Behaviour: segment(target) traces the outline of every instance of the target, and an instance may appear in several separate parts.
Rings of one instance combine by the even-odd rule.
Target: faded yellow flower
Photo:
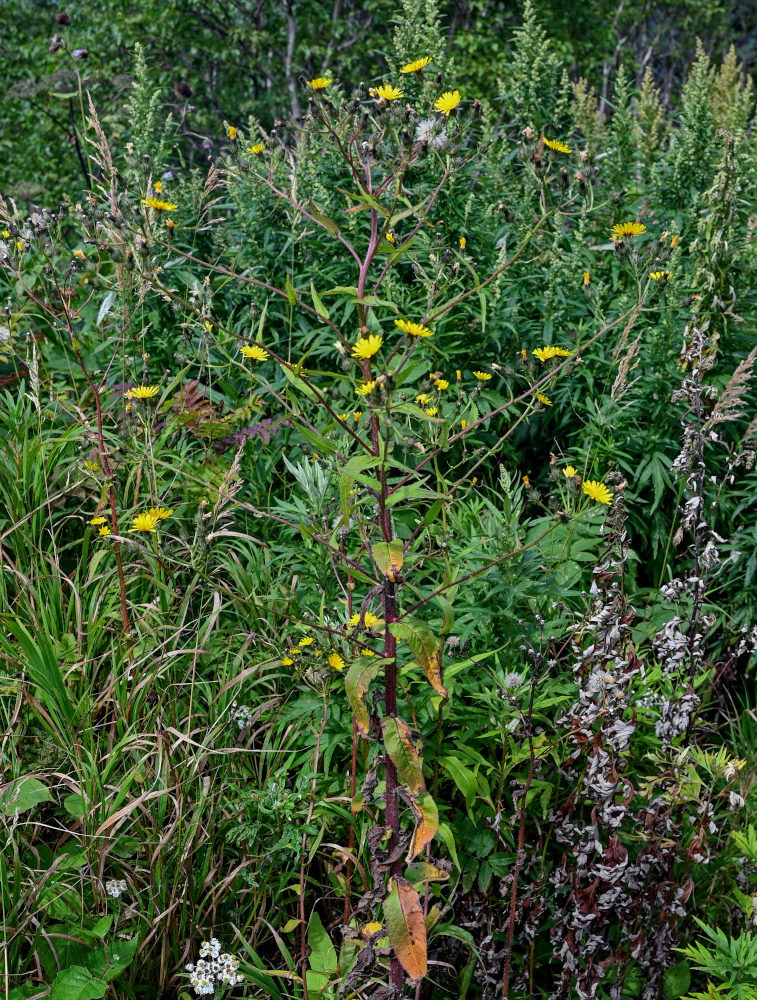
[[[401,319],[396,319],[395,323],[401,330],[411,336],[426,337],[433,335],[433,331],[422,324],[412,322]]]
[[[461,100],[461,95],[459,90],[444,92],[437,100],[434,106],[437,111],[447,116],[457,107]]]
[[[403,66],[400,71],[402,73],[416,73],[421,71],[427,65],[431,62],[431,57],[426,56],[415,60]]]
[[[384,339],[379,335],[371,335],[367,337],[361,337],[352,348],[352,353],[353,357],[363,360],[367,360],[374,356],[380,349]]]
[[[600,503],[608,505],[612,503],[612,493],[608,487],[603,483],[597,481],[587,480],[582,483],[582,491],[593,500]]]

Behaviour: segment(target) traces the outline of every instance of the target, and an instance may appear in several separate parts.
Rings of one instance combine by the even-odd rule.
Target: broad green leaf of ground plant
[[[62,971],[56,976],[50,996],[52,1000],[99,1000],[104,996],[108,985],[100,979],[94,978],[88,970],[81,966],[73,966],[68,969]]]
[[[16,812],[23,813],[28,811],[41,802],[49,801],[51,797],[48,787],[34,777],[26,775],[14,780],[0,793],[0,814],[10,817]]]

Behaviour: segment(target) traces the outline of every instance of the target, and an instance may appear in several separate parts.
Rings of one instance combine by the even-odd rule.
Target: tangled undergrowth
[[[529,3],[515,37],[512,77],[474,95],[446,64],[435,5],[407,2],[394,34],[395,72],[364,87],[328,73],[301,82],[299,122],[227,121],[227,146],[202,170],[185,166],[172,118],[164,119],[141,48],[128,101],[129,138],[115,137],[78,77],[89,190],[53,207],[0,200],[3,361],[8,374],[0,416],[2,751],[0,890],[6,997],[159,996],[589,998],[757,997],[757,835],[750,821],[754,773],[755,521],[754,294],[752,87],[731,56],[714,66],[700,47],[672,122],[648,72],[638,92],[621,69],[613,83],[611,116],[599,119],[596,95],[564,71]]]

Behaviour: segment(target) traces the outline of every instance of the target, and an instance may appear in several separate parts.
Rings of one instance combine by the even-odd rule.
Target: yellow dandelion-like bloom
[[[355,392],[359,395],[367,395],[373,391],[377,384],[375,380],[371,380],[363,383],[356,387]]]
[[[399,88],[395,87],[392,85],[381,85],[376,90],[379,97],[387,101],[391,101],[403,97],[404,95],[403,91]]]
[[[289,655],[292,656],[296,656],[300,655],[302,651],[299,647],[295,646],[296,647],[291,647],[289,650]]]
[[[370,628],[379,622],[381,618],[370,612],[366,612],[365,619],[365,627]],[[348,623],[350,627],[357,627],[360,619],[360,614],[359,612],[352,615]]]
[[[649,277],[655,281],[659,281],[665,279],[669,279],[671,275],[671,272],[661,271],[655,271],[650,273]]]
[[[540,361],[545,362],[554,357],[563,357],[572,356],[573,352],[553,345],[549,345],[535,350],[532,352]]]
[[[491,373],[475,370],[474,369],[473,374],[477,380],[481,381],[481,382],[490,380],[492,377]]]
[[[318,77],[308,81],[310,87],[314,90],[318,91],[326,88],[333,82],[333,78]]]
[[[441,391],[446,390],[450,384],[448,380],[442,378],[435,380],[434,384],[437,389]]]
[[[544,144],[550,149],[555,152],[562,153],[569,153],[573,151],[564,143],[556,140],[551,140],[545,137],[543,139]]]
[[[675,248],[677,244],[679,239],[678,235],[674,235],[671,241],[671,248]]]
[[[153,186],[155,191],[159,194],[162,193],[162,181],[158,180],[159,181],[155,181]]]
[[[229,126],[228,129],[229,137],[231,141],[235,141],[237,137],[237,128],[233,126]]]
[[[457,107],[461,100],[461,93],[456,89],[455,91],[448,91],[442,94],[435,103],[434,108],[439,112],[447,116]]]
[[[583,282],[584,286],[588,286],[590,283],[590,271],[585,271],[584,274]]]
[[[267,351],[258,345],[248,346],[250,345],[244,345],[241,349],[241,354],[246,358],[257,361],[263,361],[267,360],[269,356]]]
[[[99,536],[103,536],[103,537],[111,535],[111,530],[106,526],[100,527],[98,532]]]
[[[575,477],[578,473],[577,469],[570,464],[563,469],[563,473],[566,478],[570,478]]]
[[[173,509],[167,509],[161,506],[156,507],[152,507],[146,512],[160,520],[168,518],[174,513]]]
[[[388,242],[393,245],[395,245],[395,238],[393,233],[392,232],[388,232],[385,237],[387,241]]]
[[[24,245],[22,241],[18,240],[17,239],[16,244],[17,249],[20,253],[24,251]]]
[[[129,530],[131,533],[136,532],[155,532],[160,517],[146,511],[135,516],[132,521],[132,526]]]
[[[286,666],[293,665],[294,661],[291,657],[287,656],[282,659],[282,665]]]
[[[328,662],[331,667],[336,670],[343,670],[345,665],[344,661],[340,655],[336,652],[332,652],[328,658]]]
[[[175,211],[179,206],[175,203],[168,202],[154,197],[149,197],[141,199],[141,203],[159,212],[170,211]]]
[[[638,222],[627,222],[614,225],[612,229],[612,233],[615,237],[622,238],[626,236],[636,236],[640,235],[646,231],[646,226]]]
[[[360,419],[362,415],[362,411],[357,411],[353,412],[354,421],[357,423]]]
[[[552,402],[546,394],[539,392],[538,391],[536,395],[539,402],[546,406],[551,406]]]
[[[298,645],[302,647],[306,647],[310,645],[314,642],[314,638],[311,636],[306,636],[299,639]]]
[[[466,249],[467,241],[465,236],[461,236],[459,239],[459,245],[461,250],[462,250]]]
[[[431,402],[433,397],[430,395],[425,393],[421,393],[415,397],[415,401],[425,405]]]
[[[467,425],[467,421],[466,419],[462,419],[461,422],[461,427],[464,431],[466,429]]]
[[[352,354],[354,358],[365,360],[369,359],[375,355],[380,349],[384,339],[379,335],[371,335],[367,337],[361,337],[352,348]]]
[[[72,252],[74,256],[81,260],[85,260],[86,258],[85,254],[84,253],[81,249],[76,249]]]
[[[91,519],[90,524],[96,526],[103,525],[107,523],[106,517],[102,516],[96,516]]]
[[[610,505],[612,500],[612,493],[608,487],[603,483],[597,481],[587,480],[582,483],[582,491],[593,500],[600,503]]]
[[[345,421],[348,419],[349,415],[348,413],[340,413],[342,414],[338,414],[338,419],[341,421]]]
[[[404,74],[421,72],[431,61],[431,57],[426,56],[415,60],[401,67],[400,72]]]
[[[2,235],[4,239],[9,239],[10,237],[10,233],[7,229],[3,229],[2,231]]]
[[[433,335],[433,331],[422,324],[412,322],[401,319],[396,319],[395,323],[402,331],[411,336],[428,337]]]
[[[263,142],[259,142],[248,148],[248,152],[257,155],[261,155],[264,150],[264,146]]]
[[[430,416],[434,416],[438,413],[438,408],[436,407],[427,407],[424,412],[428,415]]]
[[[141,385],[130,388],[125,394],[127,398],[145,400],[153,397],[159,393],[159,386],[155,385]]]
[[[90,462],[85,459],[84,464],[85,469],[94,472],[99,469],[99,463],[96,461]]]

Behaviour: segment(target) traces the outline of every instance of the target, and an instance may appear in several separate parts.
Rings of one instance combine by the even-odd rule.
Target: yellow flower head
[[[373,391],[377,384],[375,380],[371,380],[363,383],[356,387],[355,392],[359,395],[367,395]]]
[[[382,85],[375,89],[379,97],[387,101],[391,101],[403,97],[404,95],[402,90],[392,85]]]
[[[590,283],[590,273],[591,272],[588,271],[584,272],[584,274],[583,284],[587,287]]]
[[[385,237],[387,241],[388,242],[393,245],[395,245],[395,238],[392,232],[388,232]]]
[[[237,137],[237,128],[233,126],[229,126],[228,129],[229,137],[231,141],[235,141]]]
[[[17,239],[16,244],[17,249],[20,253],[24,251],[24,245],[22,241],[18,240]]]
[[[314,640],[312,636],[305,636],[300,639],[298,645],[302,647],[306,647],[312,644]]]
[[[91,519],[90,524],[94,526],[105,525],[108,522],[104,516],[96,516]]]
[[[155,532],[158,522],[160,518],[154,514],[146,511],[135,516],[132,521],[132,527],[128,530],[131,532]]]
[[[367,337],[362,337],[353,345],[352,354],[354,358],[365,360],[369,359],[375,355],[380,349],[384,339],[379,335],[371,335]]]
[[[435,407],[429,407],[425,409],[425,413],[430,416],[434,416],[438,413],[438,408],[434,406]]]
[[[371,612],[366,612],[365,619],[365,628],[371,628],[380,621],[380,618]],[[359,612],[352,615],[348,623],[350,627],[357,627],[360,619],[360,614]]]
[[[147,513],[152,516],[153,516],[159,520],[165,519],[169,517],[174,513],[173,509],[167,509],[161,506],[156,507],[151,507]]]
[[[530,488],[530,478],[529,476],[524,474],[522,478],[523,479],[523,483],[526,488]]]
[[[565,357],[570,356],[574,353],[572,352],[554,345],[549,345],[538,349],[537,349],[532,352],[540,361],[545,362],[554,357]]]
[[[103,537],[111,535],[110,529],[106,525],[99,528],[98,534]]]
[[[406,73],[420,72],[427,65],[431,62],[431,57],[426,56],[415,60],[401,67],[400,73],[408,74]]]
[[[154,197],[149,197],[141,199],[141,203],[159,212],[168,211],[175,211],[179,206],[175,203],[168,202]]]
[[[462,250],[466,249],[467,241],[465,236],[461,236],[459,239],[459,245],[461,250]]]
[[[448,91],[442,94],[436,101],[434,106],[437,111],[447,116],[457,107],[461,100],[461,93],[456,89],[455,91]]]
[[[675,248],[677,244],[679,238],[678,235],[674,235],[671,241],[671,248]]]
[[[657,281],[666,280],[670,278],[672,272],[660,271],[650,272],[650,279]]]
[[[344,661],[340,655],[336,652],[332,652],[328,658],[328,662],[331,667],[335,670],[343,670],[345,665]]]
[[[255,155],[259,155],[263,153],[264,149],[264,145],[263,142],[259,142],[248,148],[248,152],[249,152]]]
[[[565,144],[559,141],[549,139],[545,137],[543,139],[544,144],[550,149],[555,152],[562,153],[569,153],[573,151]]]
[[[357,411],[353,412],[354,421],[357,422],[359,421],[362,415],[362,411]]]
[[[287,656],[282,659],[282,665],[286,666],[293,665],[294,661],[291,657]]]
[[[431,402],[433,398],[432,396],[426,393],[421,393],[415,397],[415,401],[425,405]]]
[[[153,397],[159,393],[159,386],[155,385],[141,385],[130,388],[125,394],[127,398],[145,400]]]
[[[84,252],[80,249],[76,249],[73,251],[73,255],[79,259],[82,260],[86,259]]]
[[[245,345],[240,349],[243,356],[249,359],[261,362],[267,360],[269,356],[267,351],[258,345],[248,346],[250,345]]]
[[[433,331],[421,324],[408,321],[402,319],[398,319],[394,322],[402,331],[411,336],[426,337],[433,335]]]
[[[467,425],[467,420],[463,419],[461,421],[461,427],[464,431],[466,429]]]
[[[539,402],[546,406],[551,406],[552,402],[547,395],[541,392],[537,392],[536,396]]]
[[[600,503],[609,505],[612,501],[612,493],[606,485],[598,481],[586,480],[582,483],[582,491],[593,500]]]
[[[477,380],[481,381],[481,382],[490,380],[493,376],[491,374],[483,371],[474,370],[473,373]]]
[[[636,222],[626,222],[617,224],[613,226],[612,231],[613,236],[621,239],[626,236],[636,236],[640,235],[646,231],[646,225]]]
[[[434,384],[437,389],[441,391],[446,390],[450,385],[449,381],[445,379],[440,378],[435,380]]]
[[[318,77],[308,81],[310,87],[317,91],[324,89],[333,82],[333,78]]]
[[[2,235],[4,239],[9,239],[10,237],[10,233],[7,229],[3,229],[2,231]]]
[[[155,181],[153,186],[155,191],[159,194],[162,193],[162,181],[158,180],[159,181]]]
[[[570,478],[575,477],[578,473],[576,468],[571,465],[567,465],[563,470],[563,473],[566,478]]]

